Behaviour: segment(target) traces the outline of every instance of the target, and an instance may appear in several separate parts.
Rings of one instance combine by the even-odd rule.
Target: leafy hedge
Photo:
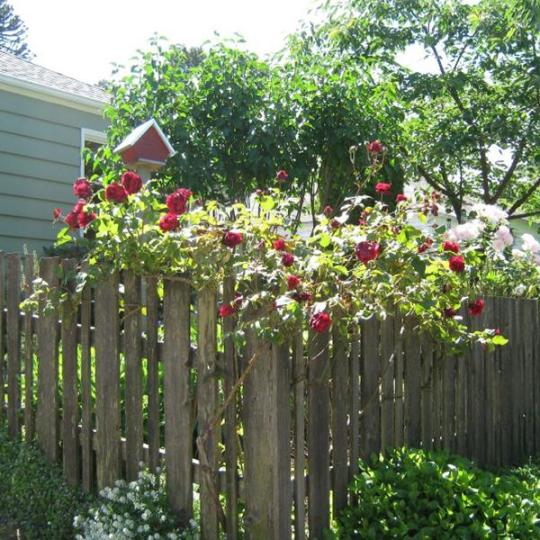
[[[42,453],[35,445],[14,441],[8,438],[6,431],[0,428],[0,523],[14,523],[21,529],[25,539],[56,540],[73,539],[73,519],[85,504],[85,498],[79,491],[67,486],[63,479],[60,468],[50,464]]]
[[[441,452],[429,452],[418,450],[398,449],[373,460],[371,464],[361,462],[359,472],[349,489],[357,503],[345,509],[337,520],[336,537],[342,539],[384,539],[391,538],[444,539],[465,538],[469,539],[500,538],[540,538],[540,469],[533,466],[522,468],[513,474],[496,475],[478,468],[467,460]]]

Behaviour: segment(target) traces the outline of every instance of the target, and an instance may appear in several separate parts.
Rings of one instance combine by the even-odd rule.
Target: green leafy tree
[[[31,59],[32,55],[26,42],[27,36],[27,29],[20,17],[16,15],[11,5],[5,0],[0,0],[0,50],[26,59]]]
[[[403,124],[404,148],[411,177],[421,176],[434,188],[446,194],[458,219],[463,217],[463,206],[468,197],[477,197],[490,204],[503,204],[513,217],[540,211],[534,194],[540,185],[540,67],[538,55],[540,43],[540,5],[537,0],[483,0],[475,3],[452,0],[351,0],[328,6],[329,18],[317,31],[318,39],[329,43],[339,51],[362,63],[367,61],[376,66],[381,79],[398,80],[399,97],[407,111]],[[407,68],[400,64],[400,53],[422,51],[435,69]],[[493,159],[496,150],[507,156],[505,160]]]

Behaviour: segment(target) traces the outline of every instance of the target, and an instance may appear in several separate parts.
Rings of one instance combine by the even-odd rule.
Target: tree
[[[12,6],[8,4],[6,0],[0,0],[0,50],[4,51],[19,57],[26,59],[31,59],[32,55],[26,42],[27,36],[27,29],[22,20],[15,14]]]
[[[503,205],[512,217],[540,212],[535,194],[540,185],[540,65],[538,54],[540,43],[540,3],[536,0],[484,0],[474,3],[455,0],[349,0],[329,9],[328,21],[317,30],[318,37],[330,43],[339,51],[361,62],[369,61],[378,67],[380,80],[398,80],[398,95],[407,111],[403,124],[403,153],[407,155],[408,172],[412,176],[422,176],[431,186],[447,195],[458,220],[462,218],[464,204],[469,197],[479,198],[486,203]],[[401,66],[399,53],[422,50],[436,69],[430,72]],[[507,160],[497,160],[492,157],[499,150]]]

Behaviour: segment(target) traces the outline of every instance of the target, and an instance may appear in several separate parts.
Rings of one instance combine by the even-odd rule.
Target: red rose
[[[391,190],[391,183],[380,182],[376,184],[375,189],[377,193],[384,195],[388,194]]]
[[[238,245],[242,243],[243,239],[242,233],[237,231],[229,231],[224,234],[222,241],[224,245],[230,248],[233,248]]]
[[[62,210],[59,208],[55,208],[53,211],[53,218],[55,221],[62,217]]]
[[[445,317],[450,318],[452,318],[456,316],[457,315],[457,311],[453,308],[445,308],[443,312]]]
[[[287,171],[285,170],[279,170],[276,175],[276,179],[280,182],[284,182],[284,181],[288,180],[289,177]]]
[[[222,304],[219,308],[219,315],[221,318],[225,318],[230,316],[234,314],[237,310],[236,307],[231,304]]]
[[[471,315],[476,316],[480,315],[482,313],[485,304],[483,299],[479,298],[468,304],[469,310],[469,311]]]
[[[275,240],[274,240],[272,244],[274,249],[278,251],[285,251],[287,248],[285,240],[283,238],[279,238]]]
[[[444,251],[449,251],[457,254],[460,250],[459,244],[455,242],[447,241],[445,241],[442,246]]]
[[[452,256],[449,260],[449,266],[452,271],[459,273],[463,272],[465,268],[465,262],[463,256],[459,256],[455,255],[457,256]]]
[[[301,283],[301,279],[297,276],[293,274],[292,274],[287,277],[287,282],[288,290],[293,290],[297,288]]]
[[[362,241],[356,245],[355,250],[356,257],[362,262],[366,264],[370,261],[378,258],[380,254],[380,246],[378,243],[370,241]]]
[[[83,212],[85,211],[78,213],[78,222],[80,227],[83,228],[87,227],[92,221],[96,219],[97,215],[93,212]]]
[[[128,194],[125,189],[122,185],[116,182],[112,182],[112,183],[108,185],[105,191],[105,198],[109,201],[120,203],[124,202],[127,198]]]
[[[170,212],[179,215],[185,213],[187,200],[188,198],[184,192],[179,189],[174,192],[166,197],[166,204]]]
[[[179,226],[178,216],[173,213],[167,213],[160,218],[159,225],[162,231],[167,232],[176,230]]]
[[[64,221],[69,227],[70,229],[74,229],[75,230],[80,228],[79,221],[79,213],[77,212],[71,211],[65,216]]]
[[[86,201],[82,200],[79,200],[75,205],[72,210],[72,212],[78,214],[82,212],[83,211],[86,204]]]
[[[332,206],[328,205],[324,207],[323,212],[326,217],[327,217],[331,216],[334,210]]]
[[[128,194],[134,194],[140,191],[142,187],[142,180],[139,175],[132,171],[127,171],[122,175],[121,180],[122,185]]]
[[[331,325],[332,321],[328,313],[324,312],[320,312],[313,315],[310,320],[310,326],[314,331],[318,333],[322,333],[326,332]]]
[[[293,255],[289,253],[284,253],[282,256],[282,264],[287,267],[291,266],[294,263],[295,259],[294,255]]]
[[[497,336],[501,336],[502,334],[502,332],[500,328],[496,328],[494,331],[494,335]]]
[[[73,194],[78,197],[84,199],[89,199],[92,194],[92,188],[90,182],[85,178],[78,178],[73,185]]]
[[[368,152],[374,154],[382,153],[384,151],[384,147],[382,143],[378,140],[375,140],[368,143],[367,148]]]
[[[396,202],[398,203],[403,202],[408,200],[408,197],[405,195],[401,193],[398,193],[396,197]]]

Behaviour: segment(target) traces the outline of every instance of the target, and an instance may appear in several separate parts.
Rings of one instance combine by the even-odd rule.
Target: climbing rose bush
[[[196,290],[211,286],[221,294],[220,287],[226,277],[234,277],[237,295],[233,301],[222,300],[216,308],[220,317],[234,317],[238,336],[250,327],[263,337],[280,341],[302,326],[316,333],[326,333],[336,326],[346,329],[373,316],[383,318],[398,311],[414,320],[420,330],[429,332],[456,349],[476,341],[489,348],[506,343],[506,339],[496,329],[469,330],[461,315],[465,309],[475,316],[482,314],[484,294],[507,293],[515,284],[515,278],[537,269],[535,257],[540,259],[540,247],[529,241],[517,257],[513,254],[504,213],[497,214],[497,219],[485,208],[476,209],[469,222],[446,231],[435,225],[428,231],[410,224],[412,215],[420,216],[427,226],[443,202],[438,193],[422,193],[399,197],[393,209],[386,201],[358,195],[347,198],[340,208],[324,208],[317,217],[313,234],[307,238],[300,236],[295,229],[299,201],[286,196],[287,172],[279,171],[276,181],[280,187],[266,192],[258,191],[251,206],[240,203],[224,205],[214,201],[200,201],[189,189],[181,188],[166,195],[160,194],[156,179],[143,185],[131,171],[107,186],[91,185],[92,193],[87,199],[81,199],[65,217],[55,213],[55,219],[68,225],[60,231],[57,244],[77,243],[88,249],[84,273],[79,272],[78,289],[112,271],[131,270],[138,274],[166,277],[188,276]],[[387,151],[373,144],[373,154]],[[86,185],[79,178],[77,186]]]

